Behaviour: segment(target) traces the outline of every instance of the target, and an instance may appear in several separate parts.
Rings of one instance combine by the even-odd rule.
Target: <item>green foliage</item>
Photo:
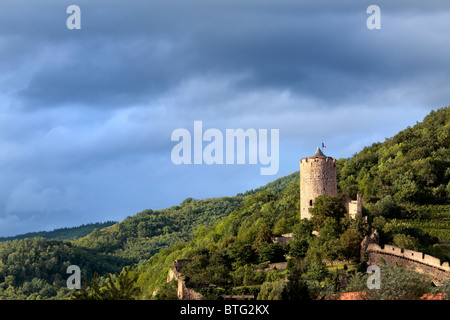
[[[97,229],[106,228],[118,222],[112,221],[108,221],[103,223],[94,223],[84,224],[80,226],[75,227],[54,229],[53,231],[32,232],[9,237],[0,237],[0,241],[7,241],[24,239],[29,238],[42,238],[49,239],[68,240],[72,240],[80,238],[85,236]]]
[[[289,250],[288,252],[291,257],[296,258],[304,258],[306,255],[309,245],[308,241],[304,239],[295,239],[289,243]]]
[[[225,197],[202,200],[195,200],[188,198],[179,205],[162,210],[146,210],[136,214],[109,228],[100,230],[76,241],[76,245],[95,249],[116,256],[127,258],[136,263],[141,260],[148,259],[163,248],[172,246],[178,242],[184,242],[192,239],[197,228],[211,225],[229,214],[240,205],[242,197]]]
[[[274,262],[280,262],[285,260],[284,255],[285,254],[285,250],[280,244],[276,243],[270,243],[264,242],[259,245],[258,250],[258,256],[259,262],[263,262],[267,261]]]
[[[269,282],[264,282],[261,286],[260,292],[259,293],[257,297],[258,300],[280,300],[282,299],[282,295],[286,285],[286,281],[282,280],[277,280],[279,281]]]
[[[319,263],[313,262],[309,267],[306,274],[307,274],[308,279],[316,281],[323,281],[329,274],[328,270],[324,264],[323,263]]]
[[[450,142],[450,107],[445,107],[429,113],[421,123],[417,123],[414,127],[409,127],[383,143],[375,143],[348,159],[339,159],[338,164],[338,185],[341,192],[346,193],[354,198],[356,192],[360,192],[365,200],[375,202],[389,196],[398,203],[406,203],[411,202],[421,204],[450,204],[450,189],[449,185],[450,173],[450,151],[449,146]]]
[[[392,243],[404,248],[420,251],[427,253],[430,246],[438,243],[439,239],[430,235],[422,229],[412,225],[406,221],[402,220],[393,219],[386,223],[380,231],[380,241],[383,243]]]
[[[293,230],[293,237],[296,239],[303,239],[307,241],[309,241],[312,237],[313,228],[313,224],[311,220],[303,219],[302,219],[294,225]]]
[[[227,250],[230,257],[234,262],[235,266],[241,266],[257,262],[256,258],[257,256],[256,252],[253,250],[251,245],[238,241],[235,242],[228,246],[228,250]]]
[[[372,226],[377,230],[382,230],[386,224],[387,221],[386,220],[383,216],[378,216],[374,218],[372,222]]]
[[[283,289],[281,296],[282,300],[309,300],[310,294],[306,280],[302,278],[302,272],[301,268],[297,268],[295,264],[290,266],[289,271],[290,271],[287,282]]]
[[[450,277],[448,277],[441,282],[439,287],[436,287],[433,291],[433,293],[439,293],[443,294],[443,298],[447,300],[450,300]]]
[[[426,219],[413,219],[415,220],[407,219],[400,220],[407,225],[412,228],[419,229],[427,233],[432,237],[438,238],[439,242],[446,243],[450,243],[450,221],[443,219],[434,219],[430,220]]]
[[[340,252],[340,256],[342,259],[355,261],[359,260],[360,256],[360,249],[362,238],[361,234],[355,229],[350,228],[345,231],[341,235],[339,240]]]
[[[400,215],[400,208],[397,203],[393,198],[392,196],[388,195],[382,199],[377,202],[376,205],[378,211],[378,215],[379,215],[386,218],[398,218]]]
[[[95,270],[110,270],[114,272],[120,270],[122,265],[130,264],[130,261],[122,258],[109,256],[91,249],[75,246],[69,242],[58,240],[49,240],[41,238],[17,240],[0,243],[0,287],[3,287],[2,283],[12,288],[11,291],[14,291],[14,297],[18,299],[36,294],[34,298],[44,298],[46,299],[54,297],[59,289],[66,287],[67,269],[68,265],[76,265],[80,267],[83,276],[90,278]],[[0,291],[0,298],[5,297],[13,297],[9,295]],[[68,297],[69,290],[66,293]]]
[[[231,274],[233,278],[233,282],[235,286],[242,285],[250,285],[255,283],[256,277],[253,266],[248,264],[239,267],[233,271],[232,270]]]
[[[90,234],[83,238],[71,241],[49,240],[38,238],[0,242],[0,298],[33,299],[46,299],[53,298],[57,295],[61,298],[68,298],[72,292],[66,288],[66,280],[68,276],[66,270],[69,265],[75,265],[79,266],[84,277],[89,280],[97,272],[100,276],[110,273],[116,273],[126,266],[147,259],[165,247],[172,246],[178,242],[187,241],[193,237],[197,227],[210,225],[228,214],[241,204],[242,197],[201,200],[186,199],[181,205],[164,210],[157,211],[147,210],[128,218],[121,222],[102,229],[94,229]],[[98,225],[94,224],[88,227],[56,230],[50,236],[64,235],[73,236]],[[109,287],[116,283],[115,276],[111,276]]]
[[[289,233],[291,233],[294,226],[298,219],[298,217],[293,216],[295,217],[287,218],[282,218],[276,222],[273,231],[274,234],[279,235]]]
[[[178,299],[177,292],[178,284],[176,280],[175,279],[162,285],[156,293],[154,297],[157,300],[176,300]]]
[[[85,280],[86,283],[81,290],[77,292],[73,297],[74,299],[85,300],[134,300],[139,296],[140,288],[135,284],[138,276],[137,273],[131,270],[134,265],[124,267],[120,274],[115,273],[113,274],[109,273],[104,280],[99,278],[96,272],[91,282]]]
[[[331,196],[325,195],[321,195],[315,198],[314,207],[310,209],[311,216],[311,220],[314,226],[314,229],[319,231],[327,218],[331,218],[339,222],[343,218],[347,215],[346,209],[342,203],[339,198]]]
[[[210,228],[201,232],[197,232],[192,240],[182,247],[164,250],[152,257],[146,265],[142,265],[139,282],[146,292],[143,296],[148,297],[149,293],[164,285],[165,280],[168,270],[172,267],[174,259],[189,258],[194,259],[191,268],[194,266],[199,252],[206,252],[202,267],[189,274],[189,283],[193,286],[202,286],[208,283],[225,286],[232,285],[247,285],[255,283],[262,283],[266,278],[262,272],[256,273],[254,271],[258,263],[263,260],[269,261],[284,260],[281,253],[288,249],[272,243],[271,239],[275,225],[281,218],[298,222],[299,185],[297,180],[289,184],[284,191],[275,194],[267,190],[257,193],[250,194],[243,198],[242,204],[233,212]],[[196,282],[194,272],[203,280]],[[213,274],[217,275],[219,279],[214,279]]]
[[[284,177],[282,177],[276,180],[256,189],[247,191],[242,195],[246,196],[251,195],[265,191],[269,191],[274,194],[278,194],[278,193],[283,191],[287,188],[286,187],[293,183],[297,183],[298,185],[299,175],[299,171],[298,171]]]
[[[336,219],[329,217],[327,217],[322,224],[320,231],[319,238],[321,243],[323,243],[336,240],[338,238],[341,231],[341,227],[339,223]]]
[[[406,234],[395,234],[393,237],[393,244],[398,247],[405,249],[413,250],[418,251],[420,246],[418,239]]]
[[[337,271],[329,272],[323,260],[359,259],[359,242],[369,229],[361,218],[349,219],[339,198],[322,196],[315,200],[312,220],[299,220],[299,174],[296,172],[257,189],[236,196],[203,200],[186,199],[180,205],[161,210],[146,210],[106,228],[97,228],[84,238],[68,241],[37,239],[16,240],[0,243],[0,298],[35,299],[68,298],[73,294],[65,286],[67,265],[79,265],[86,280],[81,296],[88,299],[176,299],[175,284],[165,282],[175,259],[194,259],[183,269],[188,285],[202,291],[210,298],[222,293],[251,292],[261,298],[273,299],[314,298],[328,291],[338,291],[343,275]],[[450,134],[449,111],[447,107],[431,113],[423,122],[405,130],[383,143],[376,143],[350,158],[338,160],[338,181],[339,193],[346,193],[355,199],[357,191],[362,193],[364,201],[363,213],[369,215],[369,222],[379,231],[381,242],[412,248],[441,257],[448,257],[448,248],[441,241],[450,242],[449,225],[450,160],[448,148]],[[285,252],[289,252],[288,270],[255,271],[270,262],[279,262]],[[272,236],[293,232],[295,240],[285,247],[272,243]],[[396,269],[392,276],[416,281],[414,275],[398,273]],[[426,287],[409,287],[416,295]],[[136,269],[123,268],[136,262]],[[312,236],[312,230],[319,230],[319,236]],[[362,279],[362,274],[352,277]],[[348,277],[352,271],[344,271]],[[288,280],[279,280],[288,276]]]
[[[380,268],[381,284],[380,289],[373,289],[369,290],[366,285],[367,281],[367,275],[362,274],[358,274],[351,278],[349,285],[346,289],[346,291],[358,291],[366,293],[361,296],[369,300],[419,300],[424,294],[432,292],[431,279],[429,275],[416,272],[412,267],[408,268],[404,268],[400,266],[394,266],[387,264],[383,264]]]

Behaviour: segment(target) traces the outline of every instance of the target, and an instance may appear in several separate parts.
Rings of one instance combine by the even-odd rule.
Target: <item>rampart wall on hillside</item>
[[[368,243],[364,251],[368,258],[367,264],[380,264],[382,258],[387,263],[395,265],[400,264],[405,267],[414,266],[417,272],[427,273],[432,277],[434,281],[438,283],[446,278],[450,277],[450,267],[448,262],[441,263],[440,259],[420,252],[401,248],[385,244],[383,248],[376,243]]]
[[[191,261],[190,259],[179,259],[174,261],[174,267],[171,269],[169,271],[167,282],[169,282],[175,279],[177,282],[177,295],[180,300],[200,300],[204,297],[199,293],[191,289],[186,287],[185,280],[184,276],[180,273],[183,266]]]

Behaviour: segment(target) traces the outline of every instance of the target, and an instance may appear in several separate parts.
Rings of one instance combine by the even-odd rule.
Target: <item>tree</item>
[[[342,258],[350,260],[358,261],[360,257],[360,252],[362,237],[360,233],[355,229],[351,228],[344,231],[339,240],[340,248],[340,253]]]
[[[392,196],[388,195],[382,199],[377,202],[376,205],[378,212],[379,215],[384,217],[387,218],[394,218],[399,217],[400,213],[400,209],[396,202],[395,201]]]
[[[345,180],[340,180],[339,185],[341,190],[343,194],[347,194],[352,199],[356,198],[356,196],[358,192],[358,183],[354,175],[348,175]]]
[[[259,300],[281,300],[282,298],[283,291],[286,285],[286,281],[282,280],[277,280],[279,281],[269,282],[264,282],[261,286],[261,288],[257,298]]]
[[[252,263],[256,260],[255,253],[252,249],[251,245],[249,245],[239,241],[235,241],[228,246],[227,249],[230,258],[234,260],[236,265],[240,266],[244,265],[248,263]]]
[[[255,275],[252,266],[248,265],[243,265],[245,266],[241,266],[231,273],[233,278],[233,281],[235,285],[248,285],[252,284],[255,280]]]
[[[302,267],[301,263],[297,264],[293,263],[289,265],[289,273],[288,280],[282,291],[281,296],[283,300],[309,300],[309,292],[308,287],[306,281],[302,277]]]
[[[313,262],[309,267],[307,271],[307,277],[311,280],[319,281],[319,282],[325,279],[329,274],[328,270],[324,264],[322,263]]]
[[[321,195],[315,198],[314,207],[310,209],[311,216],[312,216],[311,220],[313,224],[315,230],[320,231],[323,224],[327,218],[332,218],[339,222],[347,214],[346,209],[339,198],[331,196],[325,195]]]
[[[331,263],[339,258],[339,250],[340,248],[338,239],[333,239],[323,243],[319,248],[321,257],[326,260],[331,262]]]
[[[276,222],[273,233],[276,234],[280,235],[281,234],[287,233],[292,230],[292,223],[291,219],[282,218]]]
[[[395,234],[393,237],[393,244],[398,247],[405,249],[414,250],[419,250],[420,244],[418,240],[412,236],[404,234]]]
[[[209,283],[221,286],[225,286],[229,284],[232,280],[230,275],[231,267],[231,262],[228,255],[223,252],[220,252],[213,255],[212,256],[209,261],[209,265],[206,267],[208,280]]]
[[[309,242],[304,239],[293,239],[289,244],[289,248],[288,252],[291,257],[296,258],[304,258],[306,255],[307,251],[309,247]]]
[[[272,241],[272,237],[273,235],[269,226],[267,223],[262,223],[262,226],[260,226],[257,233],[256,238],[254,242],[252,247],[255,249],[256,249],[263,243],[269,243]]]
[[[120,274],[115,273],[113,274],[109,273],[105,279],[99,279],[98,274],[95,273],[92,281],[82,281],[87,284],[76,294],[74,296],[75,299],[86,300],[134,300],[138,297],[140,290],[136,283],[138,277],[137,273],[130,271],[135,265],[129,265],[131,266],[124,267]]]
[[[284,248],[279,244],[277,243],[267,243],[265,242],[260,244],[258,248],[258,252],[259,262],[266,262],[264,261],[277,262],[283,261],[285,260],[284,256],[285,252]]]
[[[360,298],[368,300],[419,300],[424,294],[432,292],[431,277],[427,274],[417,273],[413,267],[405,268],[401,266],[394,266],[389,264],[383,263],[380,267],[381,280],[379,289],[368,289],[367,286],[368,274],[364,273],[356,273],[349,279],[349,283],[345,290],[347,292],[360,292]]]
[[[373,219],[372,224],[373,228],[374,228],[381,231],[384,227],[387,221],[386,220],[383,216],[377,216]]]
[[[368,290],[368,298],[372,300],[413,300],[420,299],[425,293],[429,293],[432,289],[430,276],[428,275],[415,272],[413,268],[403,268],[400,266],[393,266],[388,264],[384,264],[381,266],[380,273],[382,276],[380,289]]]
[[[157,300],[178,300],[177,291],[177,282],[174,278],[172,281],[164,283],[165,284],[158,289],[160,290],[157,290],[154,298]]]
[[[340,232],[341,230],[339,222],[335,219],[330,217],[327,217],[323,223],[321,229],[320,228],[319,238],[321,243],[324,243],[328,241],[333,241],[339,238]]]
[[[304,239],[307,241],[312,237],[313,225],[311,221],[312,220],[305,219],[301,219],[299,223],[295,224],[293,228],[293,235],[294,239],[301,240],[299,239]]]
[[[440,284],[441,285],[433,290],[435,293],[439,293],[443,294],[443,298],[447,300],[449,300],[450,298],[450,277],[445,278]]]

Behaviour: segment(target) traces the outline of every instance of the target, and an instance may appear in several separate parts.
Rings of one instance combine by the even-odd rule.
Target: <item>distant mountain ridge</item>
[[[47,239],[70,240],[74,240],[85,236],[92,232],[95,229],[100,229],[108,227],[117,223],[116,221],[105,221],[107,222],[102,222],[83,224],[79,226],[74,227],[70,227],[58,228],[51,231],[47,231],[31,232],[8,237],[0,237],[0,242],[5,241],[17,240],[29,238],[37,238],[39,237]]]

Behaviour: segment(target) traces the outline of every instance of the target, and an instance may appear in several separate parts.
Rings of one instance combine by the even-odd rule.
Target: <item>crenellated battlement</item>
[[[332,157],[324,156],[320,156],[318,157],[305,157],[300,160],[300,164],[303,165],[309,164],[311,165],[318,162],[323,163],[321,162],[327,163],[331,165],[335,165],[336,163],[336,159]]]
[[[448,262],[441,263],[440,259],[423,253],[421,252],[417,252],[412,250],[404,249],[390,245],[384,245],[383,249],[379,244],[371,243],[367,247],[366,252],[370,253],[374,253],[383,254],[389,255],[415,262],[434,268],[438,269],[445,272],[450,272],[450,267]]]

